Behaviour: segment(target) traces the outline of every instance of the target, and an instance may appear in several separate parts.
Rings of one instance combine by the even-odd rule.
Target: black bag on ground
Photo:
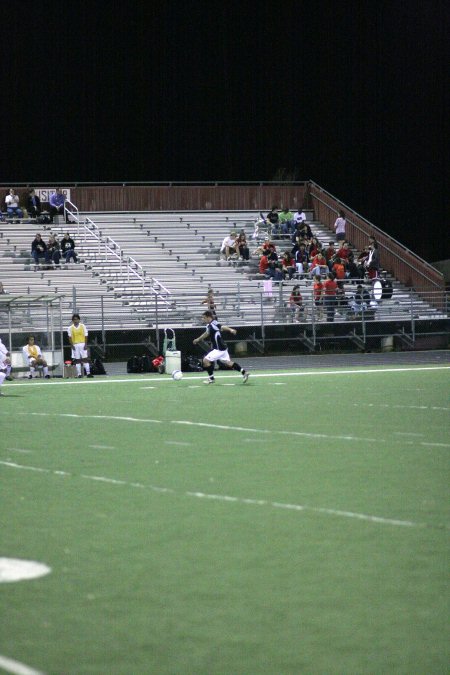
[[[98,358],[94,358],[92,362],[91,371],[93,375],[105,375],[107,374],[102,361]]]
[[[141,373],[142,371],[142,364],[141,359],[140,357],[135,355],[128,359],[127,364],[127,373]]]
[[[182,371],[187,372],[199,372],[203,371],[202,360],[195,356],[189,355],[184,357],[182,361]]]

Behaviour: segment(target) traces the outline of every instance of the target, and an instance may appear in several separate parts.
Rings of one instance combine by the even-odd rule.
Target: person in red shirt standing
[[[333,274],[329,273],[326,280],[323,285],[324,300],[324,304],[327,316],[327,322],[333,322],[334,320],[336,301],[336,294],[337,284]]]
[[[316,316],[317,320],[321,320],[322,316],[323,296],[323,284],[320,275],[316,275],[314,279],[313,290],[313,294],[314,304],[316,312]]]

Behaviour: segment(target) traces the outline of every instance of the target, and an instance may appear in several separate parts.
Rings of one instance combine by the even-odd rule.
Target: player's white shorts
[[[221,351],[221,350],[214,349],[207,354],[206,354],[204,358],[211,362],[222,361],[231,361],[228,351],[228,350]]]
[[[87,351],[84,347],[84,343],[75,343],[72,347],[72,359],[80,360],[81,359],[87,359],[88,355]]]

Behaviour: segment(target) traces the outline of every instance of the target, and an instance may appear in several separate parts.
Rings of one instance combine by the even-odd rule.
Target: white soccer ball
[[[172,379],[177,381],[182,379],[183,375],[181,371],[179,370],[174,370],[172,374]]]

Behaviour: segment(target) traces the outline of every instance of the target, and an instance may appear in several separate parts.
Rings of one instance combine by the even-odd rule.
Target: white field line
[[[0,655],[0,668],[4,670],[4,671],[13,675],[45,675],[40,671],[38,671],[24,664],[12,659],[8,658],[4,656]]]
[[[393,368],[372,368],[345,370],[313,370],[309,371],[285,372],[274,371],[269,373],[259,373],[251,370],[251,381],[257,378],[264,378],[321,376],[344,375],[373,374],[415,372],[450,370],[450,365],[446,366],[418,366],[404,367],[400,366]],[[41,382],[36,381],[32,382],[15,382],[6,386],[8,390],[13,387],[40,386],[91,386],[109,384],[115,383],[122,384],[154,382],[161,383],[173,382],[172,377],[159,376],[136,378],[123,376],[122,379],[113,379],[110,377],[100,380],[88,380],[84,378],[80,380],[66,381],[61,381],[57,380]],[[185,375],[182,382],[193,380],[199,381],[205,377],[204,373],[200,375]],[[218,383],[227,378],[241,378],[240,374],[235,375],[231,373],[218,376]],[[183,384],[178,381],[178,385]]]
[[[423,405],[388,404],[378,403],[353,403],[352,406],[357,407],[383,408],[398,409],[428,410],[450,411],[450,407],[431,406]]]
[[[184,420],[161,420],[123,416],[91,415],[82,415],[71,413],[29,412],[17,412],[16,415],[54,417],[102,420],[132,422],[148,424],[181,425],[204,428],[208,428],[227,431],[240,431],[248,433],[261,434],[280,435],[322,440],[341,440],[355,442],[361,442],[374,443],[379,445],[388,443],[392,444],[425,445],[435,445],[441,447],[450,447],[450,444],[427,442],[418,442],[392,438],[388,440],[380,438],[363,437],[347,435],[336,435],[298,431],[278,430],[222,425]],[[11,414],[6,411],[0,411],[0,414]]]
[[[265,506],[277,509],[290,510],[300,512],[309,512],[359,520],[386,525],[405,527],[428,527],[425,523],[383,517],[367,514],[341,510],[297,504],[292,504],[262,499],[245,498],[227,495],[211,494],[198,491],[186,491],[178,493],[173,489],[131,482],[100,476],[81,474],[81,478],[110,485],[143,488],[158,493],[167,493],[202,499],[239,504]],[[43,469],[0,460],[0,465],[15,469],[37,471],[55,475],[70,475],[76,477],[75,475],[57,470]]]

